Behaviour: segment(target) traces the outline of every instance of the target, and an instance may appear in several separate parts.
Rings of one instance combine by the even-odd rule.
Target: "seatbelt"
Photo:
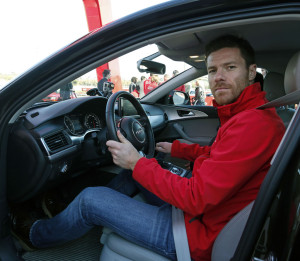
[[[172,206],[172,227],[174,240],[175,244],[177,259],[179,261],[191,261],[191,259],[188,242],[186,230],[185,226],[184,215],[182,210],[177,208],[174,206]]]
[[[297,90],[293,92],[285,95],[272,101],[258,107],[255,109],[262,109],[274,107],[278,107],[288,105],[294,104],[298,104],[300,100],[300,90]]]

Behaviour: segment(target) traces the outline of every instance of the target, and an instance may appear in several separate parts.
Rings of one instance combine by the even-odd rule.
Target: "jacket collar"
[[[219,105],[214,99],[213,102],[213,106],[217,108],[218,114],[219,117],[221,122],[221,126],[227,122],[230,118],[239,113],[243,111],[251,109],[255,109],[257,107],[266,103],[267,101],[265,98],[265,92],[261,91],[261,88],[259,83],[255,83],[245,88],[241,94],[236,101],[230,104],[226,105]]]

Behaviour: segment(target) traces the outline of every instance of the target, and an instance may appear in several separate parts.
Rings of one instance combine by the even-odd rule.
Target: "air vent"
[[[68,141],[63,132],[59,132],[48,136],[44,138],[44,140],[46,144],[51,151],[55,151],[64,147],[68,145]]]

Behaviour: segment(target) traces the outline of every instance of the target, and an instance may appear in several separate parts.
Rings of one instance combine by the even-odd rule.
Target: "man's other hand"
[[[119,137],[120,142],[115,141],[111,140],[107,141],[106,144],[108,146],[108,150],[111,152],[113,160],[114,163],[119,166],[125,169],[129,169],[133,170],[138,160],[142,157],[130,142],[123,136],[119,130],[117,132],[118,139]]]
[[[156,148],[155,149],[160,152],[167,153],[171,153],[172,143],[166,142],[159,142],[156,144]]]

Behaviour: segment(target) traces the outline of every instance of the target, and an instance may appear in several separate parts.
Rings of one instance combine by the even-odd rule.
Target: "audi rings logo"
[[[145,135],[144,128],[139,124],[141,123],[135,122],[134,122],[132,126],[132,131],[134,135],[138,142],[142,143],[145,142]]]
[[[139,129],[135,131],[137,132],[135,132],[137,136],[141,134],[143,132],[142,128]]]

